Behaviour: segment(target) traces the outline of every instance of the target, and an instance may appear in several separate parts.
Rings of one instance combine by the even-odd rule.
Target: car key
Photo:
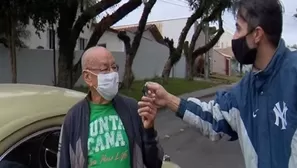
[[[148,94],[148,87],[145,85],[144,85],[142,90],[143,96],[147,96]]]

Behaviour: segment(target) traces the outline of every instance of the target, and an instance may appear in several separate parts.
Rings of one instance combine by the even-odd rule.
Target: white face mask
[[[97,91],[104,99],[109,101],[113,99],[118,92],[119,80],[119,76],[117,72],[109,72],[111,73],[103,74],[99,74],[97,75],[98,85],[96,89]]]

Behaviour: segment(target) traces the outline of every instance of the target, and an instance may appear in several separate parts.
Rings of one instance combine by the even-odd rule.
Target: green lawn
[[[218,85],[213,83],[212,82],[200,81],[188,81],[184,79],[175,78],[171,78],[170,80],[169,78],[168,84],[165,84],[163,85],[167,91],[175,95],[180,95],[184,93],[188,93],[194,91],[203,89],[215,86],[215,85]],[[132,86],[131,90],[120,90],[120,93],[134,98],[138,100],[141,98],[142,94],[142,88],[144,85],[146,81],[154,81],[160,83],[161,83],[161,80],[159,79],[150,79],[152,80],[147,80],[135,81]],[[87,91],[87,89],[82,87],[75,88],[75,90],[77,90],[85,92]]]

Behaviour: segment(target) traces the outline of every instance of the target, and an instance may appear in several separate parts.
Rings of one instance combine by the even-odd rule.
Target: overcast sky
[[[192,13],[189,9],[185,0],[157,0],[157,2],[152,10],[151,14],[149,16],[148,21],[152,21],[169,19],[178,18],[188,17]],[[286,43],[291,45],[293,44],[297,44],[297,20],[293,16],[294,13],[296,13],[297,4],[297,0],[282,0],[283,5],[285,10],[284,17],[284,21],[283,38],[285,39]],[[137,23],[141,15],[144,6],[142,6],[132,12],[119,22],[115,25],[122,25],[133,24]],[[231,13],[225,12],[223,20],[224,20],[224,26],[227,31],[234,32],[235,28],[234,24],[235,24],[233,15]]]

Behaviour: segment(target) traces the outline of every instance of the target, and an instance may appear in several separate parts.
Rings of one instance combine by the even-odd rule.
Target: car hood
[[[57,116],[65,115],[69,109],[76,103],[85,97],[86,94],[84,93],[62,88],[47,86],[40,85],[20,84],[0,84],[0,142],[5,138],[14,132],[28,125],[37,121]]]

